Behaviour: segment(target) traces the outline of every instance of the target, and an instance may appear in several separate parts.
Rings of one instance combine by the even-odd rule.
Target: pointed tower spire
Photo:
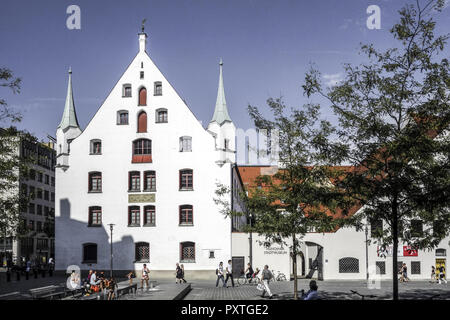
[[[212,119],[211,122],[216,122],[220,125],[227,121],[232,122],[232,121],[228,113],[225,96],[223,80],[222,68],[223,64],[222,59],[220,59],[219,67],[220,69],[219,77],[219,81],[217,97],[214,114]]]
[[[79,126],[76,114],[73,96],[72,86],[72,82],[71,78],[72,72],[71,68],[69,68],[69,77],[67,93],[65,104],[65,106],[63,114],[62,119],[58,127],[64,130],[69,127],[74,127],[79,128]]]

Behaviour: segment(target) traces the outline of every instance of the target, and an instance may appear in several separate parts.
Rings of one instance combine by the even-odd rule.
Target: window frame
[[[147,170],[143,172],[143,191],[148,192],[156,192],[156,171],[152,170]],[[151,185],[149,188],[148,183],[148,178],[150,178],[151,184]]]
[[[135,263],[149,263],[150,261],[150,243],[144,241],[140,241],[135,243]],[[143,258],[138,259],[138,247],[143,245],[143,246],[147,247],[147,252],[148,256]]]
[[[184,204],[179,206],[179,226],[193,226],[194,224],[194,214],[193,205],[188,204]],[[182,219],[184,215],[185,219]]]
[[[155,123],[168,123],[168,109],[166,108],[159,108],[155,110]],[[165,116],[164,119],[160,120],[160,113],[163,113],[161,112],[165,112]]]
[[[135,139],[132,143],[132,163],[151,163],[152,161],[152,141],[151,139],[143,138],[138,138],[140,139]],[[143,144],[139,146],[140,142],[141,143]],[[140,151],[137,154],[136,151]],[[148,152],[149,153],[144,153],[144,152]],[[147,145],[144,144],[147,143]]]
[[[180,169],[179,172],[179,191],[192,191],[194,190],[193,185],[194,185],[193,180],[193,175],[194,177],[193,170],[194,169],[186,168],[184,169]],[[189,177],[191,177],[191,186],[189,186]],[[183,182],[186,181],[187,178],[187,181],[186,186],[183,186]],[[190,171],[190,173],[186,173],[189,171]]]
[[[129,125],[129,114],[128,110],[119,110],[117,111],[117,115],[116,124],[119,125]],[[122,123],[122,119],[121,116],[126,114],[126,123]]]
[[[147,90],[145,86],[140,86],[138,90],[138,106],[147,106]],[[142,92],[145,91],[145,97],[144,95],[143,99],[141,96],[141,92]],[[141,101],[141,98],[142,98],[142,100],[146,100],[145,101]]]
[[[140,192],[141,190],[141,180],[140,171],[129,171],[128,176],[128,192]],[[135,185],[137,184],[137,188],[133,188],[133,184]],[[133,180],[137,180],[137,183],[135,182],[133,183]]]
[[[102,207],[100,206],[90,206],[88,209],[88,227],[101,227],[102,225]],[[96,218],[95,221],[97,222],[94,222],[94,214],[96,214]]]
[[[185,242],[180,242],[180,262],[183,263],[195,263],[196,259],[196,246],[195,242],[189,241],[183,241]],[[183,251],[184,247],[193,247],[193,259],[186,259],[184,256]]]
[[[154,96],[162,96],[162,82],[160,81],[155,81],[154,84]]]
[[[179,152],[192,152],[192,137],[190,136],[181,136],[179,139]],[[186,151],[185,148],[185,144],[188,140],[189,142],[188,144],[187,142]]]
[[[150,227],[156,226],[156,207],[153,205],[147,205],[143,207],[143,211],[144,215],[143,220],[143,226],[148,227],[152,226]],[[150,223],[147,215],[150,210],[150,213],[151,221]]]
[[[98,245],[97,243],[93,243],[89,242],[91,243],[83,243],[82,246],[82,263],[85,264],[97,264],[98,258]],[[86,251],[87,247],[95,247],[95,259],[86,259]],[[89,258],[91,258],[90,256]]]
[[[338,262],[339,272],[337,273],[360,273],[360,269],[359,266],[360,262],[358,258],[352,257],[342,257],[344,258],[340,258]],[[350,271],[348,270],[350,265],[356,263],[357,269],[356,271]],[[344,263],[348,263],[348,265],[344,265]],[[345,270],[344,268],[345,266]]]
[[[102,172],[96,171],[92,171],[88,173],[88,193],[102,193]],[[96,181],[97,188],[95,190],[93,187],[94,183],[92,182]]]
[[[129,83],[125,83],[127,84],[123,84],[122,89],[122,98],[128,98],[132,97],[132,85]],[[129,91],[127,90],[129,87]],[[129,95],[127,94],[128,92],[129,94]]]
[[[134,206],[128,206],[128,227],[140,227],[140,206],[132,205]],[[132,221],[135,220],[134,222]]]

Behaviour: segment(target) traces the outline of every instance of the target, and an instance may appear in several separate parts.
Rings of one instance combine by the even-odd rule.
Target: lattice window
[[[421,266],[420,261],[412,261],[411,264],[411,274],[421,274]]]
[[[149,243],[145,242],[140,242],[135,244],[135,256],[136,262],[149,262]]]
[[[181,262],[187,263],[188,262],[195,262],[195,243],[191,242],[185,242],[180,244],[180,258]]]
[[[359,273],[359,261],[357,258],[349,257],[344,257],[346,258],[341,258],[339,261],[339,273]]]
[[[386,274],[386,266],[385,261],[376,261],[376,274],[378,274],[382,275]]]

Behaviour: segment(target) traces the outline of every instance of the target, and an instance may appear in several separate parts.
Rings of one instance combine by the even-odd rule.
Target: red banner
[[[403,256],[418,256],[418,250],[416,249],[414,249],[410,246],[403,246]]]

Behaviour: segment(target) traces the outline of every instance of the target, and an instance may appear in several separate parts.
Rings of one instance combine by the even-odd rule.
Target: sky
[[[138,51],[138,35],[142,19],[146,18],[147,51],[155,63],[206,128],[213,114],[217,91],[219,69],[218,62],[222,57],[226,99],[230,115],[237,127],[245,129],[254,127],[246,110],[249,104],[257,106],[267,113],[266,99],[282,97],[288,106],[296,107],[310,101],[303,95],[301,87],[305,74],[312,63],[322,72],[324,84],[332,84],[342,79],[343,63],[358,64],[367,60],[359,52],[360,43],[372,43],[380,49],[397,45],[388,30],[398,19],[398,10],[406,3],[416,3],[411,0],[271,0],[133,0],[123,1],[89,0],[85,1],[45,0],[34,1],[12,0],[0,0],[0,67],[7,67],[22,79],[21,94],[13,94],[6,88],[0,87],[0,97],[6,99],[10,106],[23,114],[23,120],[15,126],[27,130],[45,141],[47,134],[54,136],[62,116],[67,88],[68,68],[72,68],[75,105],[79,122],[83,130]],[[74,4],[81,8],[81,30],[69,30],[66,25],[68,7]],[[437,34],[450,33],[450,0],[447,0],[447,7],[435,17],[438,22]],[[381,28],[370,30],[365,23],[370,14],[366,12],[369,5],[378,5],[381,10]],[[324,118],[333,119],[333,115],[324,107]]]

